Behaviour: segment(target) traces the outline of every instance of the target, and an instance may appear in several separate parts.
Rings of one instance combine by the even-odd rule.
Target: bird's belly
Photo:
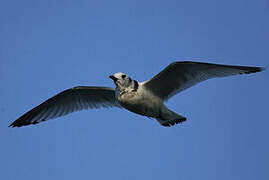
[[[135,113],[146,116],[151,117],[158,117],[160,113],[160,110],[162,103],[159,99],[151,97],[141,96],[137,97],[135,97],[123,99],[120,102],[121,105],[128,110]]]

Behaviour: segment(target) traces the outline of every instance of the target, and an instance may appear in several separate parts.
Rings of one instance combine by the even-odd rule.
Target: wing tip
[[[32,121],[34,122],[30,121],[26,121],[19,119],[16,120],[7,127],[13,128],[16,127],[28,126],[29,125],[34,125],[44,121],[46,120],[42,119],[41,121]]]
[[[12,128],[16,127],[20,127],[21,126],[19,122],[18,124],[18,119],[16,120],[9,125],[8,127]]]
[[[15,121],[8,126],[9,127],[11,128],[18,127],[24,126],[22,124],[18,123]]]
[[[263,67],[249,67],[251,68],[243,73],[240,74],[249,74],[263,71],[266,69]]]
[[[13,123],[8,126],[8,127],[12,128],[16,127],[16,125],[15,127]]]
[[[257,73],[258,72],[260,72],[265,70],[265,68],[263,67],[257,67],[258,69]]]
[[[26,124],[16,120],[17,121],[15,121],[8,126],[9,127],[11,128],[25,126],[31,124],[29,123]]]

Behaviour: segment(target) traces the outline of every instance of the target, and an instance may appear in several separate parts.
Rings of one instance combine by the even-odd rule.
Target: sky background
[[[24,113],[54,95],[65,89],[80,85],[104,86],[115,87],[109,76],[117,72],[125,72],[138,81],[144,81],[155,75],[171,62],[187,60],[237,65],[248,65],[269,67],[269,20],[269,0],[228,0],[224,1],[206,0],[164,0],[133,1],[125,0],[104,1],[100,0],[63,1],[57,0],[1,0],[0,5],[0,80],[2,85],[0,89],[0,140],[0,179],[10,180],[85,179],[111,179],[126,180],[150,179],[189,180],[206,179],[213,180],[242,179],[249,180],[256,179],[265,180],[269,179],[268,104],[268,70],[261,73],[208,80],[175,96],[166,103],[168,107],[188,118],[185,123],[169,128],[162,127],[155,121],[118,108],[83,111],[33,126],[18,128],[8,128],[8,125]]]

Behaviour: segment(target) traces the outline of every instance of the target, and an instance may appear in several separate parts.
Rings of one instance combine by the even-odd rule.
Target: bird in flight
[[[47,100],[24,114],[12,123],[9,127],[19,127],[38,123],[65,115],[77,111],[88,109],[104,107],[117,107],[124,108],[130,111],[150,118],[154,118],[163,126],[171,126],[186,121],[186,117],[178,114],[167,108],[164,102],[174,95],[200,82],[213,78],[222,77],[240,74],[248,74],[262,71],[264,69],[260,67],[238,66],[224,65],[208,63],[184,61],[182,62],[175,62],[170,64],[166,68],[151,79],[144,82],[138,82],[127,75],[123,73],[119,73],[109,76],[114,82],[117,88],[89,86],[79,86],[65,90]]]

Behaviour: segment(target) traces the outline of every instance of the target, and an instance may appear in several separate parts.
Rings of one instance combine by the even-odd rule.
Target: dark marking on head
[[[135,79],[134,81],[134,91],[137,91],[139,85],[137,81]]]

